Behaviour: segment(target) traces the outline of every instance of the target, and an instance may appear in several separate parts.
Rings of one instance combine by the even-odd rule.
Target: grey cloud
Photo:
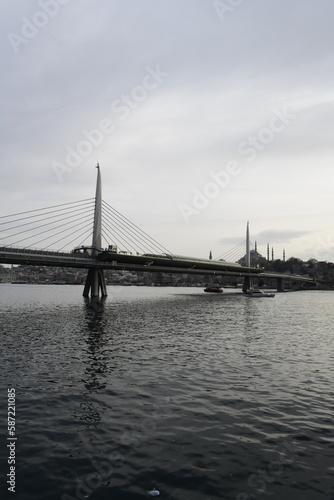
[[[98,159],[102,168],[105,195],[116,202],[127,194],[127,209],[157,228],[162,220],[166,225],[173,213],[174,234],[182,233],[182,218],[178,223],[175,214],[179,203],[190,203],[194,186],[203,190],[210,171],[219,171],[231,160],[240,161],[243,171],[199,216],[199,220],[210,222],[214,214],[221,213],[221,221],[211,229],[217,235],[232,206],[238,220],[261,218],[262,212],[248,213],[254,205],[254,193],[261,197],[261,186],[265,185],[265,198],[275,202],[266,204],[268,218],[277,211],[277,200],[282,199],[281,212],[285,218],[297,204],[301,212],[314,195],[311,184],[296,192],[300,180],[316,161],[318,178],[323,176],[329,186],[328,155],[332,149],[333,109],[332,91],[333,71],[332,61],[334,4],[328,0],[315,3],[310,0],[257,0],[241,2],[222,22],[211,3],[194,0],[141,0],[115,1],[71,0],[15,54],[7,36],[9,31],[20,33],[23,18],[32,19],[42,2],[16,0],[4,2],[0,21],[1,88],[1,120],[0,213],[15,212],[17,198],[30,206],[49,199],[54,203],[84,198],[94,194],[94,165]],[[104,117],[116,120],[116,129],[59,184],[51,168],[53,161],[64,161],[67,146],[75,148],[82,138],[82,129],[94,129]],[[240,142],[267,125],[273,110],[287,105],[296,108],[297,119],[260,152],[254,162],[250,164],[236,152]],[[111,103],[141,84],[147,65],[156,66],[169,73],[169,77],[122,121],[110,109]],[[169,197],[152,211],[149,202],[150,193],[160,193]],[[259,234],[265,233],[268,223],[258,221]],[[140,198],[137,187],[140,176],[143,180],[141,191],[146,203]],[[184,245],[192,245],[198,236],[194,234]],[[295,221],[288,222],[288,231],[294,232]],[[322,209],[331,212],[329,201]],[[284,197],[280,192],[285,176]]]
[[[269,243],[273,244],[276,243],[288,243],[302,236],[305,236],[310,233],[308,231],[290,230],[276,230],[271,229],[265,230],[253,236],[253,239],[257,241],[262,244]]]

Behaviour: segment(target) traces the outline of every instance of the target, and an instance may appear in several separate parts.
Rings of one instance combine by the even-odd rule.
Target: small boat
[[[250,289],[245,293],[251,297],[275,297],[275,295],[274,293],[266,292],[261,291],[263,290],[258,290]]]
[[[206,287],[204,290],[204,292],[219,293],[223,293],[223,289],[221,287],[217,286],[213,286],[211,287]]]

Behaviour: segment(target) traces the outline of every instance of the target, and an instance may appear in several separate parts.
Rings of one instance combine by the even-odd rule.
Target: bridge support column
[[[103,269],[99,269],[89,268],[83,293],[83,297],[89,297],[89,292],[91,295],[91,297],[99,297],[101,292],[101,296],[103,297],[107,296],[107,292]]]
[[[96,260],[97,255],[103,246],[101,245],[102,239],[102,214],[101,179],[99,163],[96,168],[98,169],[97,176],[95,201],[94,220],[93,230],[92,247],[92,260]],[[107,292],[103,269],[89,267],[83,294],[84,297],[89,297],[89,292],[92,297],[99,297],[100,293],[102,297],[107,296]]]
[[[277,278],[277,291],[280,292],[284,292],[284,282],[283,278]]]
[[[250,276],[245,276],[244,279],[243,290],[242,288],[243,293],[245,293],[250,289],[251,285],[251,283]]]

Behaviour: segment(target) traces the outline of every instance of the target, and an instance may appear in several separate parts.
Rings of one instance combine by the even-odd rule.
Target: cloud
[[[22,32],[22,18],[33,20],[43,1],[18,0],[4,3],[0,21],[1,113],[0,215],[17,211],[17,203],[27,209],[94,196],[95,166],[97,159],[101,164],[104,198],[144,224],[161,234],[160,227],[170,227],[170,231],[164,238],[178,253],[208,255],[207,247],[223,233],[225,243],[237,242],[248,218],[257,229],[260,238],[298,244],[298,232],[307,239],[313,231],[318,230],[333,213],[330,188],[333,177],[331,161],[333,120],[332,23],[334,4],[326,0],[320,6],[309,0],[270,2],[241,2],[222,22],[210,1],[176,0],[161,2],[150,0],[107,1],[71,0],[60,7],[59,12],[15,53],[7,37],[8,32]],[[178,205],[191,203],[194,188],[201,190],[210,180],[209,172],[222,170],[231,160],[239,162],[243,172],[203,210],[187,229],[187,238],[180,237],[185,230],[184,221],[178,214]],[[83,137],[82,130],[93,130],[104,117],[117,120],[115,131],[104,139],[60,185],[52,169],[53,161],[63,162],[68,146],[74,148]],[[274,110],[286,105],[297,117],[263,149],[251,164],[237,152],[239,144],[268,126]],[[130,113],[127,119],[118,121],[111,109],[112,102],[130,94],[143,80],[147,66],[157,67],[170,74],[165,81]],[[311,201],[316,199],[314,219],[310,222],[309,214]],[[272,227],[275,234],[266,233],[266,227]],[[279,233],[284,220],[285,234]],[[304,245],[295,248],[302,253]]]
[[[269,243],[274,244],[278,244],[282,243],[287,244],[303,236],[309,235],[309,231],[291,230],[279,230],[269,229],[260,232],[253,236],[253,239],[257,241],[261,244]]]

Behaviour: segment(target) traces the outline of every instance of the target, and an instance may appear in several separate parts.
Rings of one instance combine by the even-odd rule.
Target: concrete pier
[[[281,276],[280,278],[277,278],[277,291],[280,292],[284,292],[284,280]]]
[[[89,268],[83,293],[83,297],[89,297],[89,293],[92,298],[95,297],[99,297],[101,291],[101,296],[103,297],[107,296],[107,292],[105,280],[103,272],[103,269],[99,269]]]

